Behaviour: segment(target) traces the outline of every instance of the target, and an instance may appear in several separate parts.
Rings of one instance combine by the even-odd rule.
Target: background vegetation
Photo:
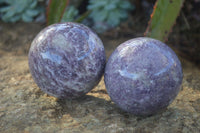
[[[190,60],[191,59],[200,64],[200,49],[199,45],[200,41],[200,0],[129,0],[60,0],[0,0],[0,19],[7,23],[33,22],[38,22],[46,26],[54,23],[63,22],[67,22],[71,21],[78,22],[82,23],[92,28],[97,32],[106,35],[110,36],[115,37],[121,34],[127,37],[133,38],[133,32],[145,33],[144,35],[164,41],[170,40],[168,43],[172,43],[175,48],[181,51],[181,54],[191,56]],[[139,27],[140,31],[136,31],[137,28],[133,27]],[[172,32],[171,37],[168,37],[170,32]],[[137,21],[142,22],[138,25]]]

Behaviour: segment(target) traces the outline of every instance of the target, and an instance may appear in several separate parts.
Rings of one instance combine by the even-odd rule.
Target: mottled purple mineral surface
[[[178,58],[174,52],[166,45],[158,40],[142,37],[130,40],[123,43],[113,52],[108,61],[106,66],[105,73],[105,82],[108,93],[112,100],[122,109],[133,114],[145,116],[154,114],[166,108],[175,98],[179,92],[182,81],[183,76],[182,71],[181,64]]]
[[[70,99],[77,98],[85,94],[97,85],[101,78],[103,74],[105,66],[105,51],[102,42],[96,34],[87,27],[81,24],[73,23],[69,22],[67,23],[61,23],[52,25],[47,27],[40,32],[33,41],[29,53],[29,65],[30,71],[34,80],[41,90],[55,97],[63,99],[63,98]]]

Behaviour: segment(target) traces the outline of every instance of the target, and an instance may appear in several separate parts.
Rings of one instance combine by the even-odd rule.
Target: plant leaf
[[[168,34],[170,33],[171,29],[174,24],[183,4],[184,0],[157,0],[157,1],[154,7],[154,10],[151,16],[151,20],[150,20],[149,24],[145,33],[146,36],[157,39],[163,41],[167,40]]]
[[[75,22],[80,23],[87,17],[88,17],[91,12],[91,10],[89,10],[87,11],[80,16],[75,20]]]
[[[109,16],[109,19],[107,19],[107,23],[113,27],[114,27],[120,24],[120,10],[115,9],[115,11],[114,9],[111,13],[110,11],[108,18]]]
[[[9,21],[13,23],[18,21],[19,19],[20,21],[20,16],[13,16],[12,19],[11,17]]]
[[[32,0],[34,1],[30,4],[30,8],[35,8],[37,5],[37,0]]]
[[[22,20],[25,22],[29,22],[33,21],[33,18],[29,16],[26,16],[28,15],[24,13],[22,16]]]
[[[135,7],[129,3],[129,2],[125,0],[124,2],[123,0],[119,6],[123,9],[134,9]]]
[[[99,1],[100,0],[90,0],[90,3],[87,8],[89,9],[87,10],[90,10],[95,9],[101,7],[105,7],[103,6],[107,4],[107,1],[103,0]]]
[[[48,25],[60,22],[64,13],[65,10],[69,2],[69,0],[58,0],[60,1],[56,0],[50,0],[49,3],[47,10],[47,23]]]
[[[94,21],[95,22],[100,22],[98,21],[102,22],[106,20],[108,15],[108,13],[104,10],[100,11],[102,10],[96,10],[92,12],[94,14],[90,14],[94,16],[92,16]]]
[[[10,10],[10,6],[8,6],[0,8],[0,12],[8,12]]]
[[[31,17],[37,16],[36,15],[40,12],[37,10],[30,9],[26,11],[25,14]]]
[[[0,0],[0,3],[5,3],[5,0]]]
[[[4,16],[5,18],[9,18],[13,17],[15,13],[11,11],[7,11],[9,12],[6,12]]]
[[[71,6],[67,7],[67,8],[64,13],[62,18],[61,22],[69,22],[74,21],[75,17],[78,15],[78,11],[74,6]]]

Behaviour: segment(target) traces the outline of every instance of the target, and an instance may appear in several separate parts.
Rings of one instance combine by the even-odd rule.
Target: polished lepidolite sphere
[[[104,77],[105,82],[108,93],[112,100],[122,109],[133,114],[145,116],[154,114],[166,108],[175,98],[179,92],[182,81],[183,76],[182,71],[181,64],[175,53],[169,47],[163,43],[157,40],[149,38],[144,37],[140,37],[127,41],[123,43],[113,52],[108,61],[106,65]]]
[[[30,71],[34,80],[41,90],[49,94],[58,98],[62,98],[70,99],[77,98],[85,94],[96,86],[100,80],[103,74],[105,65],[105,54],[104,47],[102,42],[96,34],[87,27],[81,24],[69,22],[67,23],[62,23],[56,24],[49,26],[44,29],[36,36],[31,45],[29,53],[29,65]]]

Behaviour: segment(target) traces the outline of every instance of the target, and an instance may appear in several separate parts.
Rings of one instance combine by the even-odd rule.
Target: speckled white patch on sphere
[[[67,23],[62,23],[56,24],[49,26],[44,29],[36,36],[31,45],[29,53],[29,65],[30,71],[34,80],[41,89],[42,90],[47,93],[58,98],[64,98],[71,99],[79,97],[85,94],[97,85],[101,78],[103,74],[105,65],[105,54],[104,47],[102,42],[96,34],[87,27],[81,24],[69,22]]]
[[[157,40],[149,38],[142,37],[123,42],[112,54],[107,62],[104,77],[105,82],[108,93],[111,98],[119,107],[128,112],[132,113],[136,115],[151,115],[156,113],[166,108],[174,99],[177,95],[179,91],[181,84],[183,75],[180,61],[176,55],[168,46],[161,42]]]

